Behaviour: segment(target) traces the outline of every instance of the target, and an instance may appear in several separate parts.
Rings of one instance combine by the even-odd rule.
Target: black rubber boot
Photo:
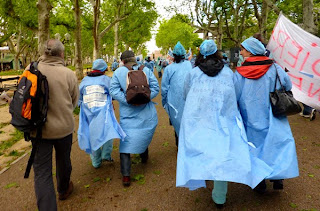
[[[273,182],[273,189],[276,190],[282,190],[283,188],[283,180],[282,179],[280,180],[271,180],[269,181]]]
[[[256,191],[258,193],[262,194],[266,192],[266,184],[265,180],[261,181],[254,189],[254,191]]]

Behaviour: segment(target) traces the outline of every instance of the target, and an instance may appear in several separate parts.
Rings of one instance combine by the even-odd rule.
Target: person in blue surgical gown
[[[188,73],[185,80],[184,90],[185,104],[182,117],[179,135],[179,147],[177,161],[176,187],[186,187],[192,190],[206,186],[206,180],[214,180],[214,187],[212,193],[212,198],[218,208],[222,207],[226,201],[228,181],[245,184],[253,188],[257,185],[267,176],[271,173],[271,168],[261,160],[250,155],[250,149],[252,145],[247,139],[241,116],[237,106],[236,95],[233,82],[233,73],[231,69],[223,64],[221,55],[217,51],[217,47],[213,40],[205,40],[200,47],[200,51],[195,62],[196,66],[193,70]]]
[[[121,172],[123,177],[122,180],[124,186],[129,186],[131,182],[130,174],[131,172],[131,165],[130,154],[140,154],[141,160],[142,163],[146,163],[148,159],[148,147],[151,142],[154,133],[158,122],[157,114],[155,106],[151,100],[148,104],[134,105],[128,104],[126,100],[127,76],[129,69],[125,66],[129,66],[136,70],[138,69],[135,56],[132,51],[124,51],[120,58],[124,65],[116,70],[112,78],[110,92],[113,98],[119,102],[120,112],[120,124],[127,136],[125,139],[120,142],[120,156]],[[158,82],[152,71],[148,68],[144,66],[143,70],[148,80],[151,93],[150,98],[152,99],[156,97],[159,91],[159,87]]]
[[[184,81],[186,76],[192,69],[191,63],[187,60],[185,60],[186,51],[182,44],[179,41],[175,46],[173,52],[174,62],[166,67],[161,84],[161,88],[162,104],[166,110],[169,116],[170,121],[173,126],[175,131],[176,144],[178,147],[178,141],[180,126],[184,104],[184,100],[181,96],[183,95]]]
[[[109,90],[111,79],[103,73],[107,70],[107,63],[102,59],[96,59],[93,63],[92,71],[83,79],[80,85],[80,96],[79,103],[80,109],[78,135],[78,142],[81,149],[90,154],[93,167],[98,168],[101,166],[102,161],[112,161],[111,155],[114,138],[124,138],[125,134],[118,123],[114,114],[112,103],[112,99]]]
[[[257,38],[251,37],[241,43],[241,53],[245,60],[242,66],[238,67],[234,75],[234,80],[238,104],[244,123],[248,139],[254,144],[256,148],[252,150],[253,154],[267,163],[274,171],[265,179],[270,179],[273,183],[273,189],[283,189],[283,179],[298,177],[299,174],[295,143],[288,120],[286,116],[280,117],[273,116],[272,110],[270,103],[269,94],[274,91],[275,83],[277,89],[281,88],[278,79],[276,82],[276,72],[278,74],[282,84],[286,90],[291,90],[292,84],[289,77],[285,71],[271,59],[264,55],[266,50],[263,44]],[[256,188],[255,190],[262,193],[266,190],[266,183],[264,179]]]

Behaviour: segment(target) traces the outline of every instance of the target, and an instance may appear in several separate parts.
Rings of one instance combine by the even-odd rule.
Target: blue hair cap
[[[262,43],[257,39],[253,37],[250,37],[242,42],[241,45],[248,51],[254,55],[264,55],[266,51],[266,49]]]
[[[104,72],[107,68],[108,66],[106,62],[102,59],[96,59],[93,63],[92,70],[98,70],[102,72]]]
[[[136,61],[140,61],[140,57],[136,57]]]
[[[178,41],[174,48],[172,53],[178,56],[184,56],[186,53],[186,51],[182,44],[181,45],[180,41]]]
[[[212,55],[212,54],[216,53],[217,49],[217,47],[214,41],[212,40],[205,40],[205,42],[204,40],[200,46],[200,52],[204,57],[205,59],[206,57],[207,56]]]

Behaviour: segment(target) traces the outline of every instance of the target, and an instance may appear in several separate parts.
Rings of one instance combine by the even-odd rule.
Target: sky
[[[149,53],[154,52],[152,51],[160,49],[156,46],[155,37],[155,36],[159,27],[159,21],[165,18],[165,19],[169,19],[174,15],[173,11],[172,13],[166,11],[165,7],[173,6],[178,5],[181,0],[154,0],[156,5],[156,9],[158,12],[158,13],[160,16],[157,21],[157,23],[152,30],[152,39],[146,43],[147,48]]]

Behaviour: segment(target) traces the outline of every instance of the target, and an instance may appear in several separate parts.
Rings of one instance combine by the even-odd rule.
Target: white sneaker
[[[306,118],[310,118],[311,115],[306,115],[301,112],[300,114],[299,112],[299,115]]]

